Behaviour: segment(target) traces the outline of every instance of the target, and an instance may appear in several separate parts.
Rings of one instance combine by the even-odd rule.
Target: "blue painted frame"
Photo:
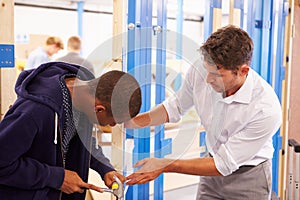
[[[167,33],[166,35],[167,27],[167,0],[162,0],[157,2],[157,26],[162,30],[157,33],[156,54],[156,68],[155,83],[156,89],[155,104],[157,105],[161,103],[165,98],[165,88],[166,66],[166,39]],[[164,138],[165,138],[164,131],[164,125],[160,125],[155,127],[155,136],[154,147],[155,151],[154,153],[155,157],[160,158],[164,157],[164,152],[162,151],[165,145],[163,144],[165,143]],[[159,177],[154,180],[154,200],[163,200],[163,194],[164,176],[162,173]]]
[[[280,0],[277,25],[277,29],[275,31],[275,25],[276,7],[273,0],[262,1],[248,0],[248,7],[247,30],[253,40],[255,48],[253,57],[252,68],[258,72],[270,85],[274,85],[274,89],[281,102],[282,82],[284,78],[283,57],[284,39],[285,19],[283,16],[287,16],[287,6],[285,6],[284,0]],[[278,193],[279,152],[282,147],[282,138],[279,130],[273,137],[273,145],[275,149],[272,162],[272,189],[277,195]],[[276,49],[276,54],[275,69],[274,66],[274,57],[273,53]],[[272,78],[274,70],[275,72],[274,81]]]
[[[273,81],[274,89],[281,103],[282,97],[282,82],[285,78],[285,67],[283,66],[284,58],[284,41],[285,35],[286,17],[289,12],[289,4],[286,0],[282,0],[279,2],[278,15],[278,23],[277,30],[273,29],[272,34],[272,39],[271,43],[272,45],[272,49],[276,49],[276,55],[275,68],[272,68],[272,71],[275,71],[275,76]],[[273,177],[272,187],[273,191],[278,195],[278,183],[280,151],[282,148],[282,136],[280,135],[280,131],[279,129],[273,137],[273,145],[275,149],[272,162],[273,170],[272,179]],[[275,19],[276,13],[276,8],[274,5],[273,10],[273,19]],[[272,58],[271,67],[275,66]],[[277,35],[277,38],[274,37]],[[276,46],[273,44],[277,44]],[[274,42],[277,41],[277,43]]]
[[[141,86],[142,92],[142,101],[143,103],[140,112],[145,112],[149,110],[151,105],[150,98],[151,100],[151,57],[152,35],[152,0],[142,0],[137,2],[136,0],[128,0],[128,24],[133,24],[134,26],[133,30],[128,30],[128,49],[127,54],[128,72],[135,76]],[[127,138],[134,136],[133,137],[134,141],[133,158],[132,157],[133,164],[144,158],[150,157],[150,127],[133,130],[126,130]],[[146,184],[130,186],[126,194],[126,198],[131,199],[149,199],[149,183]]]
[[[240,9],[240,27],[243,27],[244,23],[244,0],[235,0],[234,3],[234,8],[239,9]]]
[[[204,42],[209,37],[212,32],[213,20],[213,12],[214,8],[221,8],[222,6],[222,0],[206,0],[205,2],[205,6],[204,23]]]
[[[84,2],[82,1],[78,1],[77,4],[77,10],[78,26],[78,35],[81,39],[83,36],[83,20],[84,6]]]

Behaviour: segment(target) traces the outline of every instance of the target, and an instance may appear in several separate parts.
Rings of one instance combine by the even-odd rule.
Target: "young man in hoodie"
[[[99,173],[107,186],[110,187],[116,175],[122,181],[126,180],[122,175],[116,172],[102,152],[101,148],[96,148],[92,135],[92,127],[94,123],[113,126],[117,123],[128,121],[138,113],[141,105],[141,91],[137,82],[131,75],[120,71],[110,71],[95,79],[91,72],[85,68],[70,64],[59,62],[45,63],[35,70],[23,71],[18,78],[15,89],[18,96],[16,101],[6,114],[0,125],[0,193],[1,199],[12,200],[45,200],[66,199],[83,200],[85,196],[85,189],[94,189],[102,193],[101,188],[87,183],[89,167],[93,169]]]

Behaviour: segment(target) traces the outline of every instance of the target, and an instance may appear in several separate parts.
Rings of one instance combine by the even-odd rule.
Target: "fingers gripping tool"
[[[104,192],[109,192],[113,194],[116,198],[116,200],[122,200],[124,196],[124,187],[122,183],[117,176],[114,176],[115,182],[114,181],[111,187],[111,189],[107,188],[104,188]]]

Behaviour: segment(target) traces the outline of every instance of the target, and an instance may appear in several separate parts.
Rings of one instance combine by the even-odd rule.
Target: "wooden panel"
[[[14,92],[14,87],[16,79],[16,69],[14,68],[0,68],[0,101],[1,105],[0,110],[0,121],[6,112],[11,104],[15,101],[16,97],[15,93]],[[0,3],[0,44],[13,44],[14,42],[14,1],[12,0],[1,0]]]
[[[300,58],[299,54],[300,50],[300,7],[299,0],[290,0],[294,6],[292,12],[293,28],[291,32],[292,38],[291,54],[289,58],[290,62],[289,69],[290,80],[288,90],[289,94],[287,99],[288,103],[286,116],[288,116],[283,120],[288,120],[286,129],[288,133],[284,138],[285,150],[285,168],[284,170],[285,174],[281,180],[280,195],[280,199],[286,200],[286,195],[288,183],[288,171],[289,165],[287,155],[288,157],[287,139],[293,138],[300,141],[300,108],[300,86],[299,88],[300,82]]]
[[[222,9],[220,8],[215,8],[213,11],[213,25],[212,29],[213,28],[212,32],[218,31],[216,30],[222,27]]]
[[[291,66],[291,72],[290,93],[290,99],[289,120],[289,138],[294,138],[300,141],[300,86],[300,44],[300,7],[297,0],[296,2],[295,0],[294,15],[294,29],[295,27],[294,34],[292,51]]]
[[[39,34],[29,34],[29,40],[27,43],[15,44],[15,55],[17,59],[24,59],[24,60],[28,59],[29,54],[39,46],[45,46],[47,38],[49,37],[49,35]]]
[[[241,10],[239,9],[235,9],[234,6],[234,0],[230,0],[229,13],[229,24],[231,24],[239,27],[240,25],[240,20]]]
[[[281,128],[281,132],[280,133],[282,137],[282,148],[279,153],[279,161],[278,182],[278,195],[280,199],[285,199],[285,194],[287,175],[286,177],[287,171],[287,154],[288,128],[289,106],[290,92],[291,62],[288,62],[287,59],[283,59],[283,64],[285,68],[285,79],[282,83],[282,99],[283,121]],[[292,44],[293,35],[292,37],[294,10],[294,0],[289,0],[290,8],[290,12],[286,19],[285,37],[284,44],[284,58],[291,57],[293,42]]]

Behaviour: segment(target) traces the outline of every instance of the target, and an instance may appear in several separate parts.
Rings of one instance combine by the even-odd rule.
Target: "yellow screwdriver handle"
[[[119,184],[116,182],[114,182],[111,187],[111,189],[114,189],[112,190],[117,189],[119,188]]]

